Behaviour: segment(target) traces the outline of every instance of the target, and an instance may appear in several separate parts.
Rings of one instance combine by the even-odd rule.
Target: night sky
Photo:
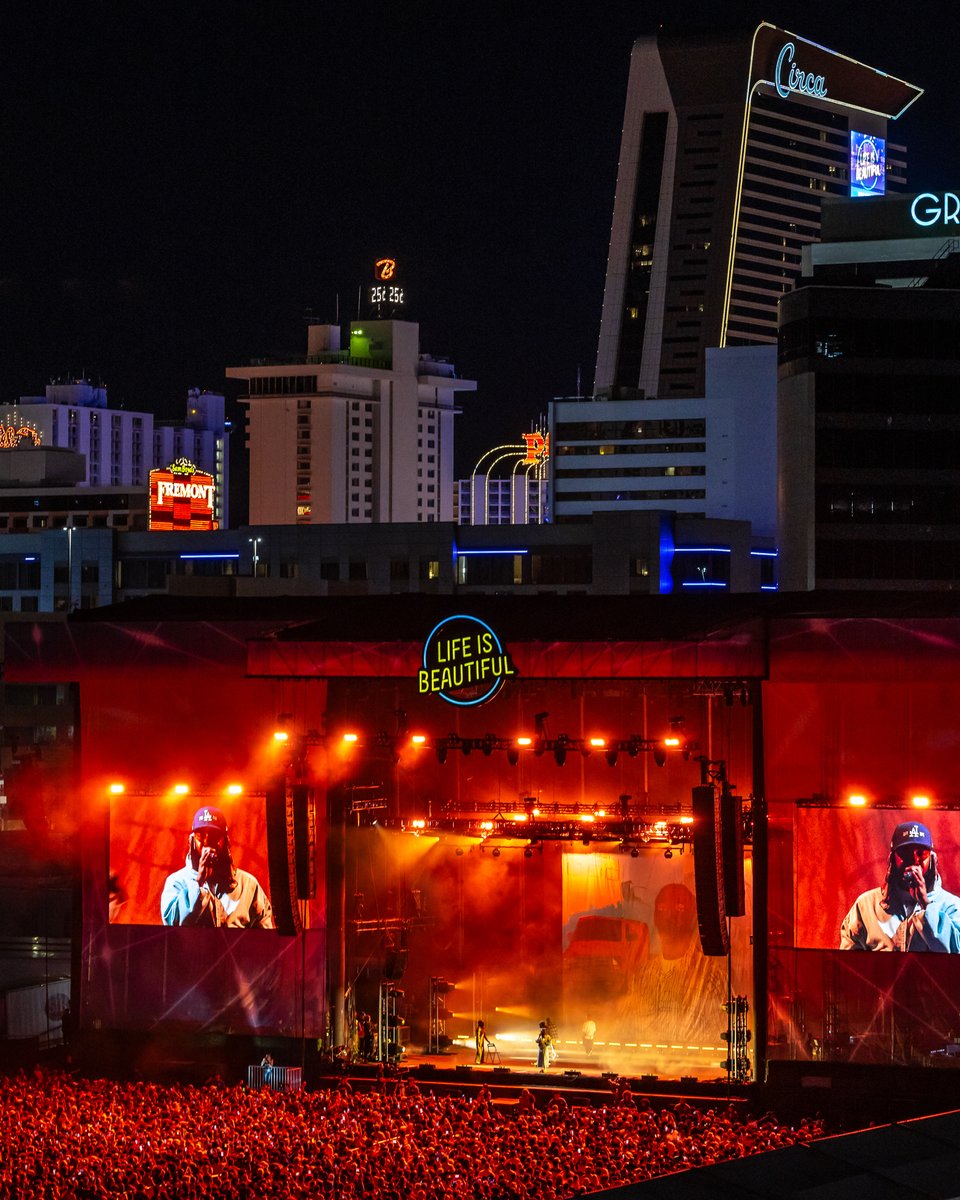
[[[305,315],[351,317],[376,256],[396,256],[425,351],[450,358],[480,385],[458,426],[458,470],[464,473],[482,448],[516,437],[553,397],[592,383],[630,48],[634,37],[657,29],[703,29],[702,13],[737,27],[764,18],[923,86],[927,92],[894,130],[908,144],[911,190],[960,186],[955,118],[960,109],[956,7],[883,3],[606,3],[554,5],[433,3],[348,4],[208,3],[7,5],[0,20],[3,249],[0,269],[0,403],[41,390],[50,377],[81,374],[108,384],[112,403],[180,416],[189,385],[229,391],[223,368],[259,355],[305,352]]]

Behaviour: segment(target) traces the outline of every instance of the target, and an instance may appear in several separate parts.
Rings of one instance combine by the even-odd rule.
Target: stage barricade
[[[301,1068],[297,1067],[250,1065],[247,1070],[247,1087],[253,1090],[265,1088],[279,1092],[292,1092],[302,1090],[302,1075]]]

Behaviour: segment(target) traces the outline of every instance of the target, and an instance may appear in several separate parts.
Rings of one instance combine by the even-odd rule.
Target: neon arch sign
[[[794,42],[788,42],[783,45],[777,58],[774,79],[776,90],[781,98],[786,99],[794,92],[816,98],[826,98],[828,94],[824,75],[815,75],[811,72],[805,72],[794,63],[795,47]]]

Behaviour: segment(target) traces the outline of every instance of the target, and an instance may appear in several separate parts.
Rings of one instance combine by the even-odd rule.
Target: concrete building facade
[[[321,324],[308,326],[307,355],[275,362],[262,359],[226,370],[228,377],[245,382],[250,473],[250,524],[374,524],[404,522],[440,522],[453,520],[454,420],[458,393],[475,390],[475,382],[457,378],[453,365],[420,352],[418,324],[395,320],[358,320],[350,324],[348,347],[341,349],[340,326]]]
[[[82,456],[84,474],[74,482],[82,489],[143,489],[144,508],[150,469],[167,467],[175,458],[186,457],[215,479],[215,516],[222,527],[229,523],[229,448],[230,424],[225,418],[224,396],[198,389],[189,389],[184,422],[162,421],[149,412],[109,408],[107,389],[81,379],[48,384],[43,396],[22,396],[17,403],[0,409],[0,425],[13,430],[26,426],[36,430],[41,447],[67,449]]]

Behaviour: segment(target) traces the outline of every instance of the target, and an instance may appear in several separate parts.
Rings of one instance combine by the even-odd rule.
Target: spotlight
[[[458,846],[455,851],[456,857],[462,857],[464,853],[463,848]]]
[[[866,797],[861,794],[851,794],[848,798],[848,802],[851,806],[860,807],[866,806],[867,802]]]
[[[519,761],[519,749],[515,747],[511,747],[507,749],[506,756],[509,765],[516,766]]]
[[[484,756],[488,757],[491,755],[494,748],[496,740],[494,734],[488,734],[482,740],[480,748]]]
[[[630,854],[632,858],[638,858],[640,853],[638,848],[635,846],[631,848]]]
[[[554,749],[554,757],[557,765],[561,767],[564,765],[566,757],[566,749],[563,745],[558,743]]]
[[[421,746],[425,744],[427,740],[426,736],[422,734],[413,734],[410,739],[411,743],[417,746]]]
[[[661,768],[665,765],[667,756],[666,750],[661,746],[656,746],[653,751],[654,763]]]
[[[472,742],[468,739],[464,739],[461,746],[461,749],[464,756],[469,756],[472,748]]]
[[[618,759],[618,749],[608,749],[605,754],[606,762],[612,768],[616,766]]]
[[[438,740],[435,747],[436,754],[438,761],[441,765],[445,763],[447,758],[448,748],[447,742],[443,740]]]
[[[501,857],[501,851],[499,847],[495,847],[492,852],[492,857],[497,858]]]
[[[529,846],[524,849],[524,858],[529,859],[533,857],[533,851]]]
[[[667,848],[664,852],[664,858],[670,860],[673,856],[673,852],[671,848]]]
[[[911,800],[912,805],[917,808],[926,808],[930,806],[930,800],[928,796],[924,795],[914,795]]]
[[[585,846],[589,846],[592,840],[587,836],[582,837],[582,844]]]
[[[123,794],[125,791],[125,785],[122,783],[116,782],[109,785],[109,789],[110,794],[117,795]]]

